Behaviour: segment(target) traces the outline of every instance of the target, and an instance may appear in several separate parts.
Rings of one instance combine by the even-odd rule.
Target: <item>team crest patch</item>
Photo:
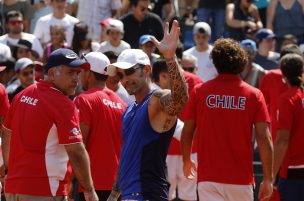
[[[81,131],[77,128],[73,128],[70,132],[75,135],[78,135],[80,132]]]

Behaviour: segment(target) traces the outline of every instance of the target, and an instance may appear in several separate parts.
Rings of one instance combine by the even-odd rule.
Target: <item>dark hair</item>
[[[280,59],[281,58],[287,54],[296,54],[302,56],[303,56],[303,54],[298,46],[294,44],[289,44],[287,45],[281,49],[280,55]]]
[[[289,84],[292,86],[301,87],[303,88],[303,84],[302,75],[304,72],[304,61],[303,57],[297,54],[291,53],[293,54],[287,54],[281,58],[280,63],[280,67],[283,74],[287,79]]]
[[[12,10],[13,11],[9,11],[6,15],[5,19],[5,23],[7,24],[10,18],[19,17],[21,17],[23,20],[23,16],[22,13],[18,11]]]
[[[130,0],[130,7],[135,6],[137,6],[139,1],[151,1],[149,0]]]
[[[117,60],[118,56],[115,52],[111,51],[107,51],[103,53],[103,54],[107,56],[109,60]]]
[[[168,72],[168,68],[165,60],[163,59],[159,59],[157,60],[153,63],[152,74],[152,80],[155,82],[159,82],[159,79],[160,73],[164,72]]]
[[[219,74],[225,73],[232,74],[238,74],[242,72],[244,68],[248,61],[248,56],[246,52],[241,46],[238,42],[232,39],[226,39],[222,38],[215,41],[213,50],[211,52],[211,56],[214,64]]]
[[[106,75],[98,73],[91,71],[94,75],[95,79],[98,81],[106,81],[108,77],[108,75]]]
[[[72,41],[72,48],[74,52],[78,55],[79,55],[79,53],[82,48],[81,43],[83,40],[87,39],[88,33],[89,33],[89,29],[88,25],[83,22],[79,22],[74,25],[74,35]],[[91,39],[89,39],[89,43],[91,44]],[[90,46],[90,51],[92,51],[91,47]]]

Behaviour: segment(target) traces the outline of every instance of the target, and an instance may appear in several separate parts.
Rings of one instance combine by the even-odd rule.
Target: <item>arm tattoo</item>
[[[183,75],[178,66],[178,64],[175,58],[171,60],[166,60],[166,62],[168,67],[169,81],[171,92],[170,94],[165,95],[160,98],[160,101],[165,112],[166,112],[170,115],[174,116],[179,114],[187,103],[189,97],[186,83]]]

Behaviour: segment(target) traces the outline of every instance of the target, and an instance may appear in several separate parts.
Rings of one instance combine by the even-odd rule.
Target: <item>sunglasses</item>
[[[144,68],[146,66],[141,64],[136,64],[136,65],[130,68],[124,70],[124,74],[127,76],[129,76],[135,73],[136,70],[140,68]],[[125,78],[124,77],[123,73],[119,72],[117,72],[116,75],[121,79]]]
[[[21,20],[10,20],[8,23],[14,26],[16,25],[20,25],[24,22]]]
[[[187,67],[182,69],[185,70],[185,71],[193,73],[195,71],[195,67]]]

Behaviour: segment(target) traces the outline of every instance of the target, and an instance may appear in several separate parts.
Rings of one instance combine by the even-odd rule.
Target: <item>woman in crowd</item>
[[[240,41],[247,38],[253,38],[254,33],[259,29],[263,27],[263,25],[261,21],[257,7],[253,4],[253,0],[236,0],[236,2],[231,3],[227,4],[226,9],[226,23],[228,27],[229,34],[229,38],[230,37],[236,40]]]

